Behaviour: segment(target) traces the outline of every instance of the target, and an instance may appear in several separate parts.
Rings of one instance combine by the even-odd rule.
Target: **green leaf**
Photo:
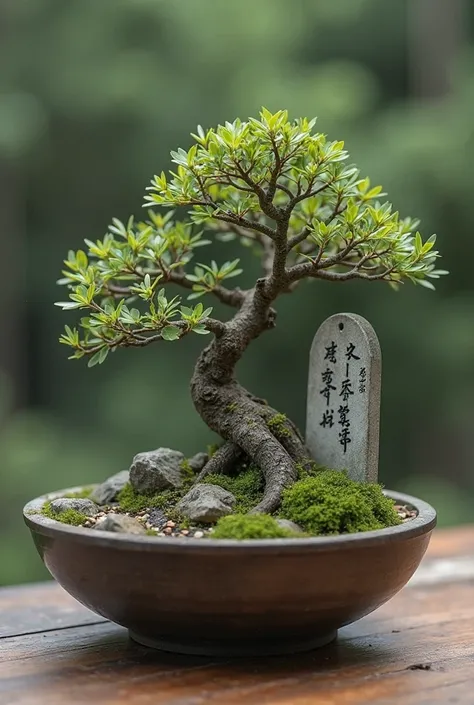
[[[203,325],[198,325],[192,328],[193,332],[202,335],[206,335],[210,333],[210,331],[206,329]]]
[[[60,307],[64,310],[67,310],[79,308],[81,305],[81,303],[79,303],[68,301],[70,302],[55,302],[54,305]]]
[[[180,336],[180,332],[179,328],[169,325],[171,326],[166,326],[161,330],[161,334],[162,338],[168,341],[172,341],[177,340]]]
[[[416,283],[422,286],[431,290],[435,290],[435,286],[429,281],[425,279],[418,279],[417,278]]]
[[[105,360],[106,359],[109,352],[109,348],[108,347],[104,347],[100,350],[99,355],[99,364],[102,364]]]
[[[102,349],[96,353],[90,358],[88,362],[88,366],[89,368],[94,366],[100,363],[101,361]]]

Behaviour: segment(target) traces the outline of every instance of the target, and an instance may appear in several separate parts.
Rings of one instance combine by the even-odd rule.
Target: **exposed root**
[[[209,460],[196,478],[196,483],[200,482],[207,476],[211,474],[232,474],[233,469],[242,456],[242,452],[240,448],[231,441],[227,441],[221,446]]]
[[[253,461],[263,472],[265,480],[265,488],[262,500],[252,511],[252,513],[271,513],[279,508],[281,501],[282,491],[297,479],[297,471],[294,462],[279,440],[275,438],[261,418],[252,425],[236,425],[233,430],[233,440]]]
[[[226,384],[217,384],[213,376],[216,372],[216,368],[208,369],[204,375],[197,365],[191,386],[194,403],[202,418],[212,430],[218,433],[226,442],[207,463],[197,478],[198,482],[211,473],[232,474],[242,457],[259,467],[263,474],[265,482],[264,494],[260,503],[253,509],[251,513],[271,513],[277,510],[281,503],[283,490],[298,480],[298,467],[308,461],[309,455],[298,429],[285,415],[280,413],[261,400],[252,395],[234,380]],[[209,349],[202,359],[202,366],[208,366],[207,356],[211,353]]]

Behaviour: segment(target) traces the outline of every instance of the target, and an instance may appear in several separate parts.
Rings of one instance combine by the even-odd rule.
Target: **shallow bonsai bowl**
[[[283,654],[310,650],[327,644],[336,637],[338,629],[370,613],[397,593],[413,575],[426,551],[436,520],[435,510],[422,500],[398,493],[387,492],[397,503],[414,507],[418,513],[416,517],[396,527],[362,533],[300,539],[247,540],[243,541],[152,537],[108,533],[69,526],[47,518],[40,513],[45,501],[81,488],[72,488],[40,497],[26,504],[24,515],[38,551],[50,573],[64,589],[84,605],[100,615],[129,629],[132,638],[145,645],[178,653],[227,656]]]

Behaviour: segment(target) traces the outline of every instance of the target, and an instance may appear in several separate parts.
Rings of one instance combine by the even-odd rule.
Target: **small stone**
[[[183,482],[183,472],[181,468],[181,463],[185,458],[181,452],[166,448],[159,448],[152,451],[139,453],[133,459],[130,469],[130,481],[133,487],[138,493],[145,494],[151,494],[160,492],[166,489],[176,489],[182,486]]]
[[[206,484],[197,484],[181,499],[176,508],[178,512],[192,521],[201,523],[212,523],[224,516],[231,514],[236,500],[235,496],[226,490],[216,485]]]
[[[148,514],[150,513],[146,513],[142,515],[141,514],[141,518],[145,521],[147,521],[148,520],[150,515]]]
[[[189,535],[190,531],[185,529],[181,531],[181,534],[185,536]]]
[[[149,514],[148,521],[153,526],[161,529],[167,522],[167,517],[165,513],[160,509],[152,509]]]
[[[173,534],[172,533],[172,528],[170,527],[166,527],[164,530],[164,534],[167,535]]]
[[[200,472],[208,461],[209,457],[207,453],[203,452],[199,452],[192,457],[188,461],[189,465],[194,472]]]
[[[284,519],[277,519],[276,521],[278,525],[282,528],[286,530],[289,530],[296,533],[304,533],[302,528],[297,524],[294,522],[290,520]]]
[[[52,500],[50,504],[51,510],[54,514],[59,515],[69,510],[74,510],[87,516],[93,516],[97,514],[99,507],[89,499],[71,498],[61,498]]]
[[[121,514],[109,513],[106,517],[97,522],[94,528],[95,530],[106,531],[116,533],[126,533],[140,535],[146,534],[144,527],[135,519]]]
[[[166,522],[166,526],[169,527],[174,528],[176,525],[176,523],[170,520]]]
[[[202,531],[196,531],[194,534],[194,538],[199,539],[204,537],[204,532]]]
[[[90,496],[90,499],[100,505],[108,504],[114,500],[115,500],[118,494],[129,481],[129,470],[124,470],[110,477],[93,490]]]

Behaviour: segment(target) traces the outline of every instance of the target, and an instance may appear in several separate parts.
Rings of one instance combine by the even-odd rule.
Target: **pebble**
[[[204,537],[204,532],[200,531],[196,531],[194,534],[194,538],[199,539]]]
[[[166,522],[166,527],[168,527],[172,528],[176,527],[176,523],[170,520]]]
[[[171,527],[167,527],[165,528],[163,533],[166,535],[170,535],[172,533],[172,529]]]
[[[160,509],[152,509],[149,514],[149,520],[151,524],[155,527],[159,529],[166,525],[168,519],[165,513]]]
[[[189,535],[190,531],[185,529],[181,531],[181,534],[185,536]]]
[[[408,521],[417,516],[417,511],[409,506],[399,505],[395,505],[394,507],[398,515],[402,521],[404,523]]]

